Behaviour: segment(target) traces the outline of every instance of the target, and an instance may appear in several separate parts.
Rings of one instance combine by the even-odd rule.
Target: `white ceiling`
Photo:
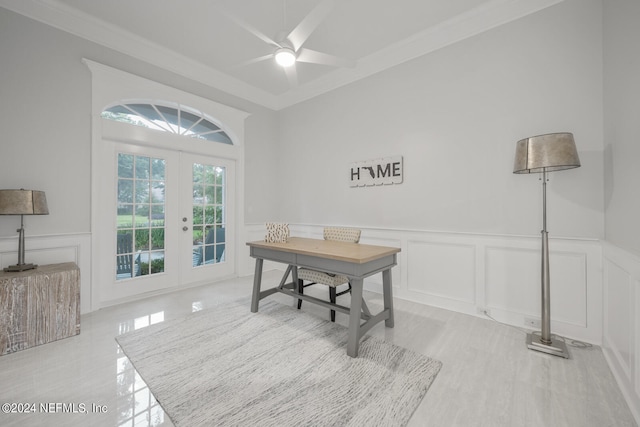
[[[272,109],[280,109],[383,70],[557,3],[561,0],[136,0],[0,0],[1,6],[40,21]],[[348,60],[352,65],[339,67],[299,62],[295,64],[295,79],[290,78],[271,58],[246,64],[253,59],[273,54],[276,47],[268,44],[255,34],[274,39],[291,31],[320,4],[328,10],[304,43],[304,48],[322,52]],[[247,27],[254,28],[254,35]]]

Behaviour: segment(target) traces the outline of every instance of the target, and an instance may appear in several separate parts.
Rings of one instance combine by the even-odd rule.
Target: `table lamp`
[[[541,331],[540,335],[532,333],[527,335],[527,348],[562,357],[569,358],[569,354],[565,343],[560,340],[552,339],[550,329],[550,287],[549,254],[546,209],[546,193],[547,173],[562,170],[580,167],[580,163],[573,135],[569,133],[552,133],[523,139],[517,142],[513,174],[542,173],[543,197],[542,259],[541,274],[542,300]]]
[[[49,214],[45,193],[43,191],[25,190],[24,189],[16,190],[4,189],[0,191],[0,215],[21,215],[21,227],[17,230],[19,234],[18,263],[3,269],[6,271],[12,272],[29,270],[38,267],[34,264],[26,264],[24,261],[25,256],[24,237],[24,226],[23,219],[24,215],[45,215]]]

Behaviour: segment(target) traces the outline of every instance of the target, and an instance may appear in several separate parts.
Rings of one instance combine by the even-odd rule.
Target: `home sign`
[[[355,162],[351,164],[349,175],[350,183],[350,187],[378,186],[381,185],[400,184],[403,180],[403,161],[402,156],[390,157],[359,162]]]

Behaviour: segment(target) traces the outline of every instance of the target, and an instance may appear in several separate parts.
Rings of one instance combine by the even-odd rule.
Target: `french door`
[[[103,300],[119,300],[145,293],[215,280],[232,275],[234,271],[234,231],[235,161],[137,145],[113,142],[113,163],[111,185],[103,185],[106,194],[101,194],[99,203],[105,211],[98,235],[111,250],[101,251],[101,276],[109,275],[111,279],[105,281],[100,293]]]
[[[181,188],[179,204],[180,208],[180,240],[182,283],[194,283],[228,276],[234,273],[234,217],[235,171],[234,162],[229,160],[181,153]]]

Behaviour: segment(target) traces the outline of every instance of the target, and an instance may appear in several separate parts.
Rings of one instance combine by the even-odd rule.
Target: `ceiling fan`
[[[283,30],[274,38],[269,37],[256,28],[228,10],[222,8],[221,13],[238,25],[272,47],[273,52],[244,62],[238,66],[244,66],[271,59],[275,60],[277,64],[283,67],[291,86],[297,86],[297,74],[295,66],[296,62],[312,63],[337,67],[355,67],[355,61],[346,59],[303,47],[309,37],[334,8],[335,0],[321,0],[288,34]]]

